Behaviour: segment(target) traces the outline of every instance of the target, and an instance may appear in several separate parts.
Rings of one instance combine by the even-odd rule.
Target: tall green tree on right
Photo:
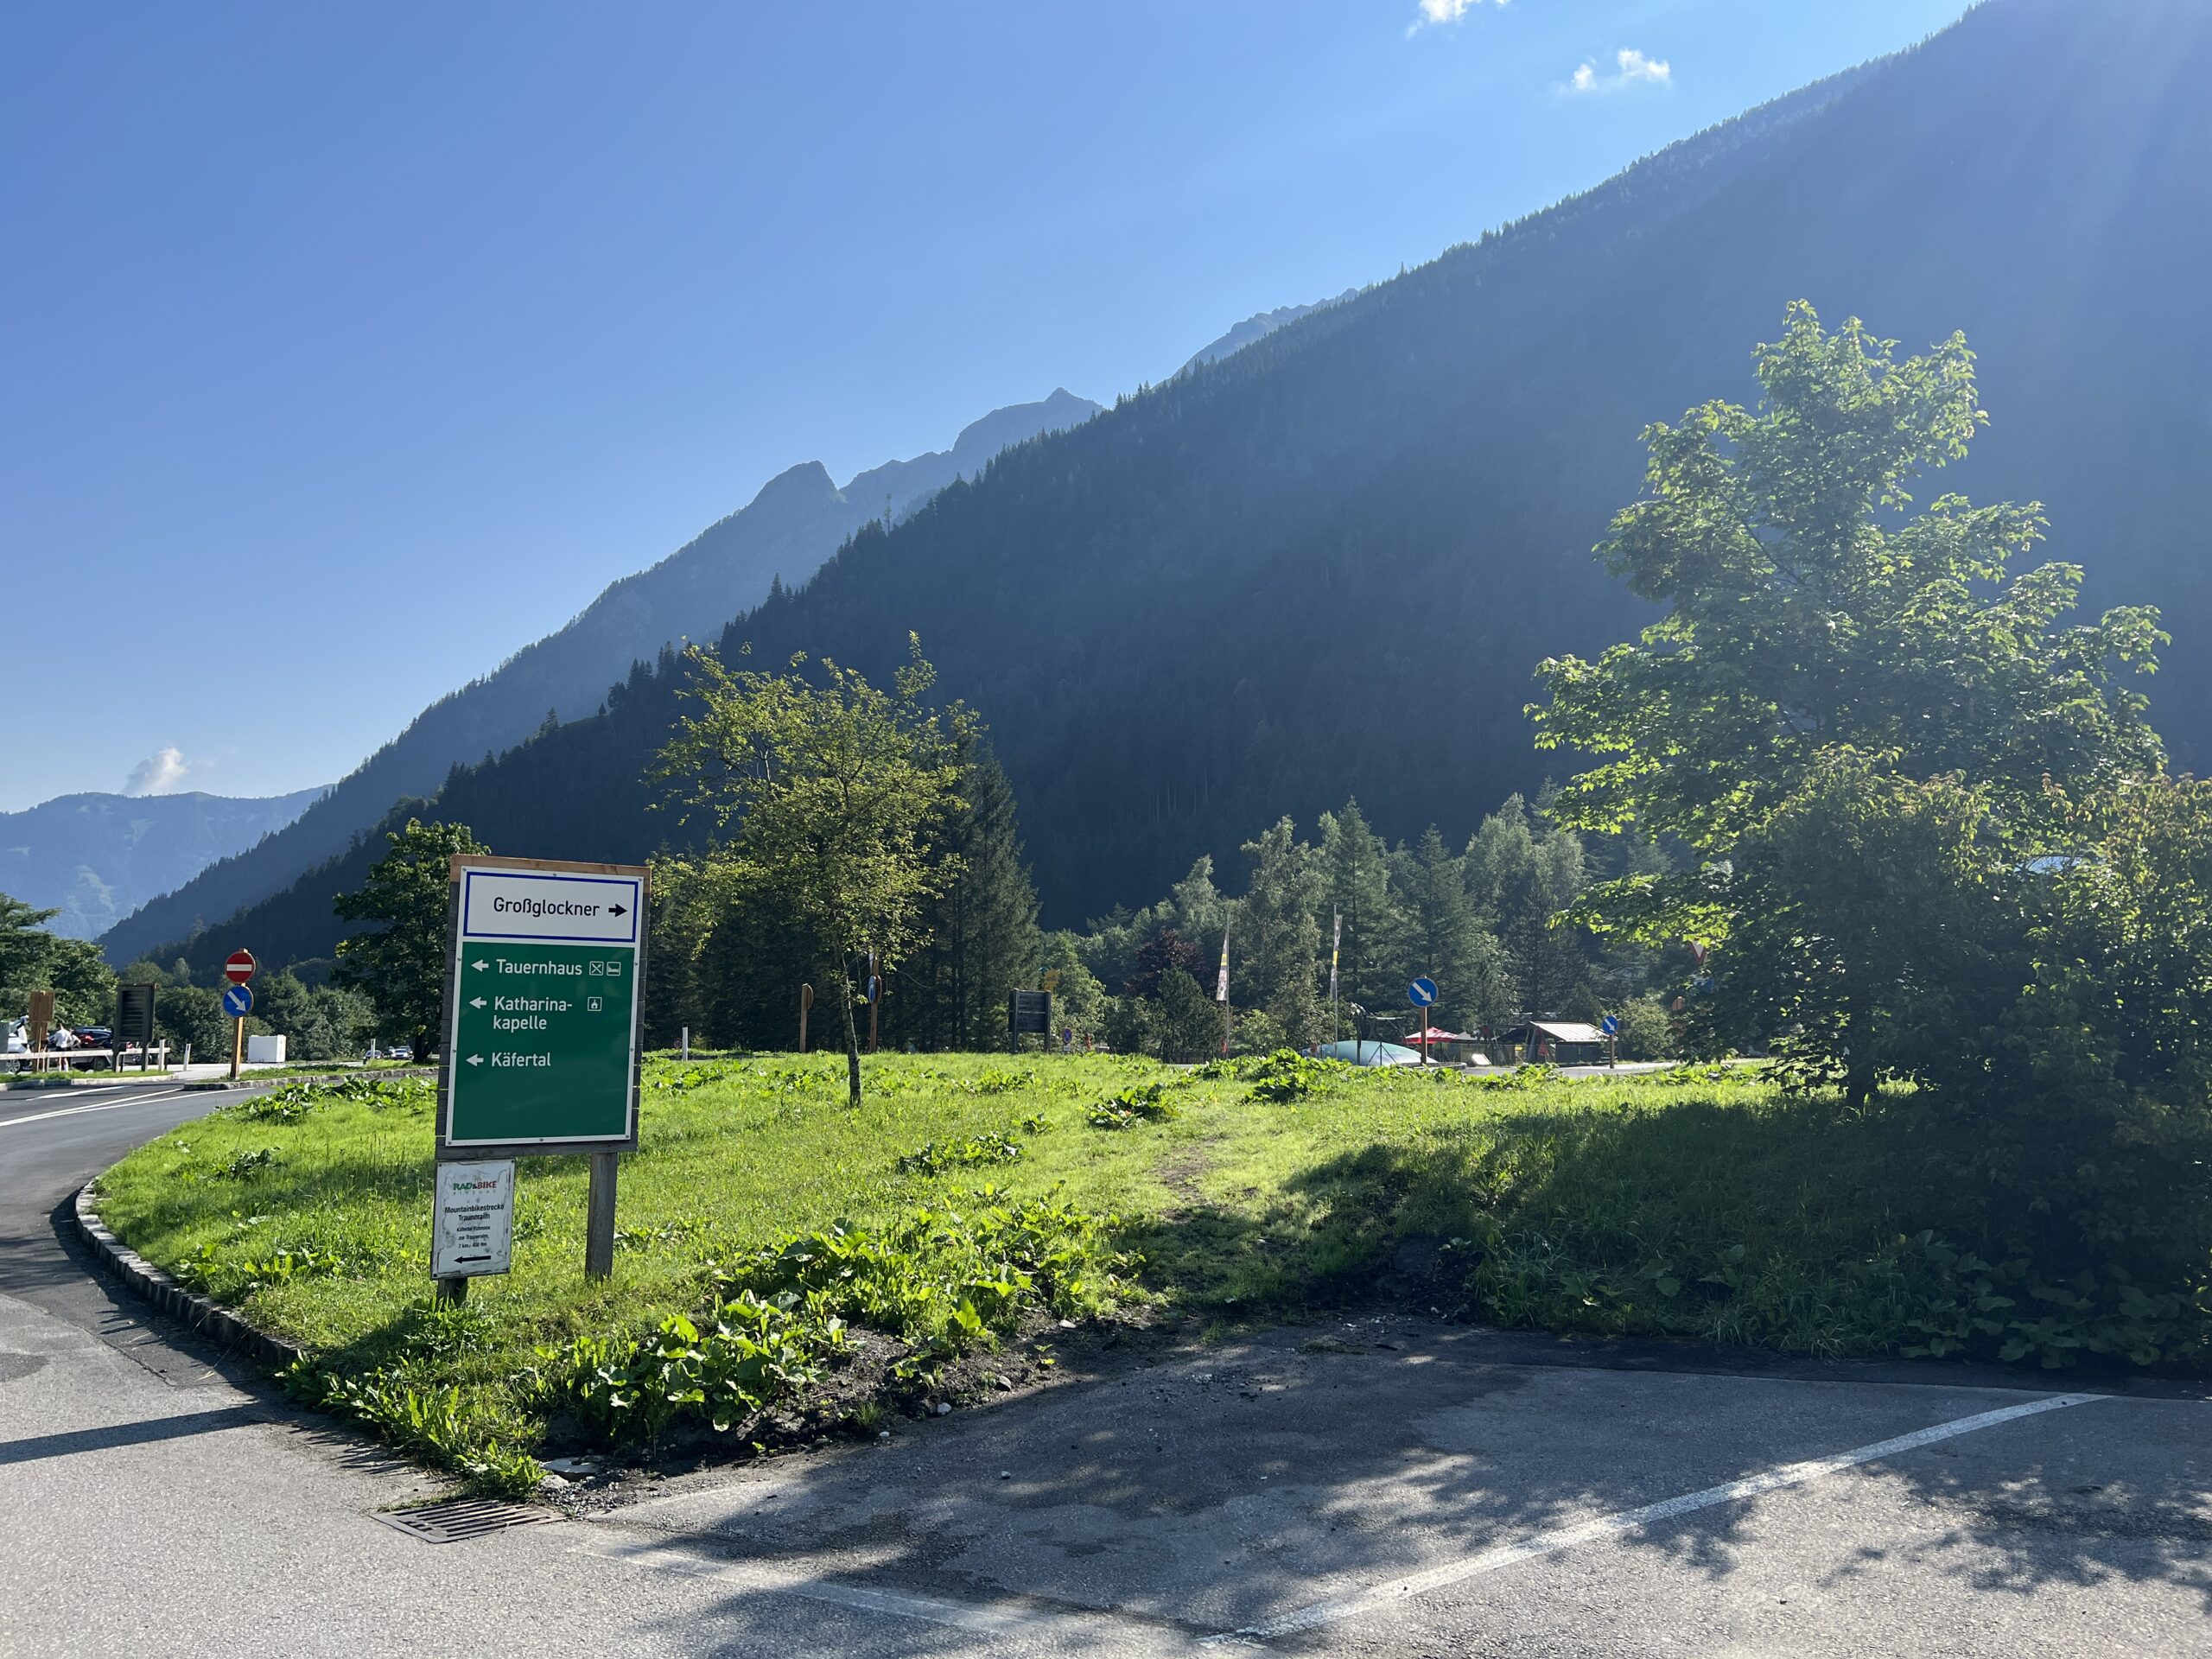
[[[1688,868],[1598,884],[1573,912],[1584,925],[1653,942],[1694,941],[1713,947],[1716,984],[1704,1015],[1717,1038],[1795,1032],[1791,1057],[1800,1079],[1840,1081],[1862,1102],[1885,1071],[1914,1069],[1891,1036],[1933,973],[1909,953],[1930,874],[1903,850],[1936,846],[1993,881],[2066,847],[2067,828],[2052,801],[2094,796],[2159,769],[2162,752],[2127,671],[2151,672],[2161,635],[2153,610],[2127,607],[2077,623],[2080,567],[2056,562],[2014,571],[2045,529],[2037,505],[1975,506],[1953,493],[1916,504],[1916,480],[1960,457],[1986,418],[1977,400],[1973,356],[1961,335],[1909,359],[1853,320],[1830,333],[1802,302],[1754,360],[1764,396],[1756,410],[1716,400],[1644,434],[1650,453],[1644,497],[1618,514],[1599,552],[1608,567],[1666,615],[1594,662],[1553,658],[1538,671],[1551,701],[1535,710],[1540,745],[1593,758],[1552,804],[1553,821],[1573,830],[1636,834],[1688,849]],[[1806,825],[1854,788],[1860,809],[1848,851],[1814,861]],[[1777,880],[1818,865],[1827,883],[1773,903]]]

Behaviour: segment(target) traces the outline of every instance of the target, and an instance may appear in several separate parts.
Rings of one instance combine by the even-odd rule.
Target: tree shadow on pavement
[[[1853,1164],[1802,1157],[1829,1137],[1834,1113],[1808,1115],[1779,1185],[1770,1149],[1730,1160],[1730,1122],[1567,1113],[1535,1128],[1544,1156],[1518,1164],[1478,1126],[1440,1160],[1370,1146],[1318,1165],[1286,1184],[1280,1203],[1247,1211],[1198,1203],[1128,1235],[1162,1277],[1216,1321],[1214,1337],[1173,1349],[1071,1351],[1064,1386],[898,1432],[892,1445],[673,1483],[664,1496],[612,1511],[604,1523],[707,1555],[982,1601],[1104,1611],[1193,1633],[1239,1630],[1320,1600],[1532,1537],[2086,1383],[2074,1377],[1931,1363],[1866,1366],[1701,1344],[1611,1341],[1640,1300],[1665,1296],[1639,1250],[1672,1263],[1762,1237]],[[1829,1568],[1831,1583],[1902,1565],[2005,1593],[2120,1580],[2183,1588],[2212,1609],[2212,1411],[2172,1399],[2120,1403],[2163,1425],[2120,1432],[2107,1402],[2042,1414],[1870,1463],[1838,1480],[1878,1481],[1885,1502],[1928,1518],[1930,1537],[1901,1545],[1893,1529]],[[1629,1211],[1557,1272],[1582,1271],[1592,1333],[1586,1342],[1485,1330],[1433,1317],[1473,1259],[1452,1245],[1459,1217],[1497,1210],[1513,1181],[1521,1215],[1584,1226],[1609,1196]],[[1620,1536],[1619,1545],[1711,1581],[1726,1579],[1760,1545],[1762,1514],[1831,1489],[1819,1484],[1701,1509]],[[1640,1192],[1637,1183],[1693,1154],[1708,1172],[1686,1191]],[[1287,1315],[1319,1322],[1220,1335],[1224,1322]],[[1690,1135],[1706,1145],[1638,1147],[1648,1135]],[[1724,1286],[1693,1298],[1711,1311]]]

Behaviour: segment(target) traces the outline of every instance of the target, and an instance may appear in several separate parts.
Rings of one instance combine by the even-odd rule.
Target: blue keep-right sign
[[[1607,1037],[1617,1035],[1619,1030],[1619,1021],[1616,1016],[1606,1014],[1601,1020],[1600,1029]]]
[[[250,988],[244,984],[235,984],[226,988],[222,994],[221,1003],[225,1015],[234,1018],[243,1018],[251,1013],[254,1003],[253,995]]]
[[[1439,998],[1438,988],[1433,980],[1424,976],[1412,982],[1408,991],[1409,1001],[1416,1007],[1426,1007],[1434,1005]]]

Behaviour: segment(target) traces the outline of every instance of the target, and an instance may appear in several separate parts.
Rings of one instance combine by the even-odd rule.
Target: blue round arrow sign
[[[1609,1036],[1618,1034],[1619,1028],[1619,1021],[1616,1016],[1606,1014],[1602,1020],[1600,1028],[1604,1033]]]
[[[222,994],[221,1001],[224,1013],[230,1017],[242,1018],[251,1013],[254,1004],[254,997],[250,987],[243,984],[228,986]]]
[[[1433,980],[1425,976],[1417,978],[1409,984],[1408,993],[1409,1001],[1414,1007],[1424,1007],[1434,1005],[1439,999],[1438,988]]]

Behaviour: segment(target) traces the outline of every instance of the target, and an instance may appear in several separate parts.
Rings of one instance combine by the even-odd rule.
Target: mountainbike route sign
[[[445,1052],[441,1060],[437,1149],[439,1159],[632,1150],[636,1147],[647,875],[643,868],[488,857],[456,857],[453,861]]]

